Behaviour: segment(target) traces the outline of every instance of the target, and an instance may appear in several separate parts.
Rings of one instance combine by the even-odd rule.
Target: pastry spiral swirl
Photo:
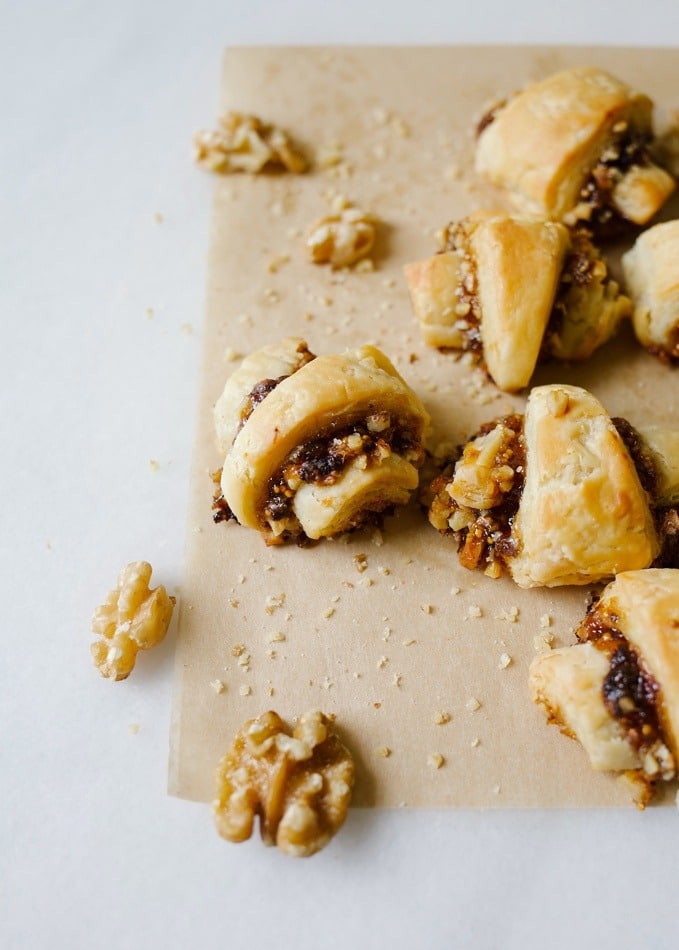
[[[335,536],[374,520],[397,505],[405,504],[418,483],[418,471],[424,460],[423,440],[430,421],[424,406],[381,351],[369,345],[341,354],[314,357],[302,339],[290,338],[251,354],[230,379],[214,409],[218,446],[225,455],[221,478],[222,495],[237,522],[260,531],[268,544]]]

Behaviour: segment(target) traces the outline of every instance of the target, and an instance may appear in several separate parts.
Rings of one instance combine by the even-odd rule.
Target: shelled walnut
[[[282,169],[294,173],[304,173],[307,168],[307,160],[283,130],[252,115],[231,111],[219,118],[217,130],[198,131],[194,137],[195,159],[197,164],[211,171],[220,173],[247,172],[255,174],[270,169]]]
[[[175,602],[162,585],[150,591],[149,584],[153,568],[146,561],[129,563],[119,575],[117,588],[109,592],[104,603],[96,608],[92,620],[92,631],[102,638],[90,646],[94,662],[104,677],[117,681],[127,678],[134,667],[138,651],[149,649],[162,641],[169,626]]]
[[[255,816],[259,815],[262,840],[268,845],[276,845],[288,855],[300,857],[310,856],[324,847],[344,822],[349,804],[354,777],[354,764],[350,753],[329,729],[334,718],[315,710],[301,716],[292,733],[275,711],[268,711],[255,719],[247,721],[235,738],[231,748],[219,765],[217,774],[218,796],[212,805],[219,835],[237,844],[251,837]]]
[[[350,266],[367,256],[373,248],[376,236],[375,220],[369,215],[357,207],[345,206],[318,220],[309,230],[306,240],[306,246],[309,258],[313,263],[320,264],[329,263],[333,269]]]

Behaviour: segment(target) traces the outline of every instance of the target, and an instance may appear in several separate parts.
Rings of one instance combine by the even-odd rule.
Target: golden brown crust
[[[662,690],[659,709],[666,741],[675,757],[679,757],[679,569],[650,569],[620,573],[606,588],[599,602],[599,607],[616,616],[616,624],[629,642],[636,648],[647,668]]]
[[[286,532],[316,539],[352,527],[358,510],[380,511],[406,500],[408,491],[417,484],[417,469],[422,461],[422,441],[430,420],[423,406],[387,358],[374,347],[366,346],[343,354],[317,357],[283,380],[254,409],[238,433],[224,462],[221,483],[223,495],[237,520],[243,525],[261,530],[271,542]],[[269,517],[264,510],[271,496],[274,481],[293,452],[331,437],[344,438],[349,448],[356,442],[356,451],[346,457],[356,459],[320,477],[295,474],[281,486],[280,500],[286,499],[285,515]],[[394,466],[393,455],[400,453],[397,446],[380,445],[380,432],[386,429],[407,435],[408,447],[400,452],[401,465]],[[355,425],[367,426],[367,435],[374,433],[377,448],[369,460],[361,450],[362,435],[348,432]],[[310,481],[320,486],[317,491],[306,490]],[[299,511],[295,510],[296,491],[300,490]]]
[[[622,263],[626,281],[634,303],[633,323],[636,336],[644,346],[661,352],[672,358],[679,358],[679,237],[679,219],[656,225],[641,234],[630,251],[623,256]]]
[[[480,222],[471,234],[471,244],[476,260],[478,291],[482,316],[480,327],[484,358],[490,375],[501,389],[508,391],[520,390],[528,385],[539,356],[544,334],[552,309],[562,267],[569,244],[568,231],[563,225],[537,218],[503,216]]]
[[[601,404],[587,391],[571,386],[553,385],[534,388],[529,397],[525,416],[526,476],[514,530],[520,546],[518,555],[508,563],[512,578],[522,587],[585,584],[609,578],[622,571],[648,567],[658,552],[658,542],[647,499],[632,461],[615,427]]]
[[[578,205],[581,190],[599,159],[621,134],[631,132],[649,138],[652,131],[652,103],[648,97],[635,91],[600,69],[579,67],[562,71],[531,85],[515,96],[482,131],[479,137],[476,158],[476,170],[494,183],[508,189],[515,204],[523,210],[562,219]],[[646,187],[636,189],[643,191],[644,214],[654,213],[667,196],[666,189],[673,187],[671,178],[663,172],[663,187],[655,182],[655,198]],[[635,213],[636,203],[631,185],[626,198],[628,217]]]

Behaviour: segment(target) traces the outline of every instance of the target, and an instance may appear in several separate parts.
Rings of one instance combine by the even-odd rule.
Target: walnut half
[[[176,598],[168,595],[163,585],[150,591],[149,584],[153,568],[145,561],[129,563],[119,575],[117,588],[109,592],[104,603],[96,608],[92,620],[92,631],[102,638],[90,646],[94,662],[104,677],[117,681],[127,678],[134,667],[138,651],[149,649],[162,641],[169,626]]]
[[[313,263],[320,264],[329,263],[333,269],[350,266],[368,255],[372,249],[376,238],[376,230],[374,217],[355,207],[346,206],[322,218],[311,227],[306,238],[306,247],[309,258]]]
[[[299,857],[310,856],[324,847],[344,822],[349,805],[354,778],[354,765],[351,755],[329,728],[334,718],[315,710],[302,715],[292,733],[275,711],[268,711],[255,719],[247,721],[236,737],[231,748],[219,765],[217,775],[218,797],[213,804],[216,827],[221,836],[232,842],[241,842],[251,837],[255,815],[259,815],[262,840],[269,845],[275,844],[286,854]]]
[[[215,131],[200,131],[194,137],[194,155],[197,164],[217,173],[248,172],[254,174],[270,169],[281,169],[294,173],[303,173],[307,168],[307,161],[283,130],[252,115],[235,112],[230,112],[219,118],[219,128]]]

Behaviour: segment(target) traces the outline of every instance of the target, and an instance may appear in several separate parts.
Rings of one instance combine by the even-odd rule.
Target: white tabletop
[[[120,0],[113,4],[68,0],[0,0],[2,259],[0,286],[3,338],[0,348],[3,655],[0,690],[0,945],[4,948],[343,947],[666,948],[677,947],[677,814],[673,809],[604,811],[353,811],[339,837],[311,861],[295,861],[261,845],[257,838],[237,847],[217,838],[208,807],[173,799],[165,794],[175,632],[124,684],[105,683],[91,666],[89,616],[126,561],[145,557],[170,589],[181,584],[188,479],[197,392],[212,183],[189,160],[192,132],[215,119],[221,48],[240,43],[570,42],[677,46],[679,39],[679,6],[669,0],[645,0],[644,4],[569,2],[559,14],[545,2],[448,4],[422,0],[406,9],[390,1],[336,3],[194,0]]]

